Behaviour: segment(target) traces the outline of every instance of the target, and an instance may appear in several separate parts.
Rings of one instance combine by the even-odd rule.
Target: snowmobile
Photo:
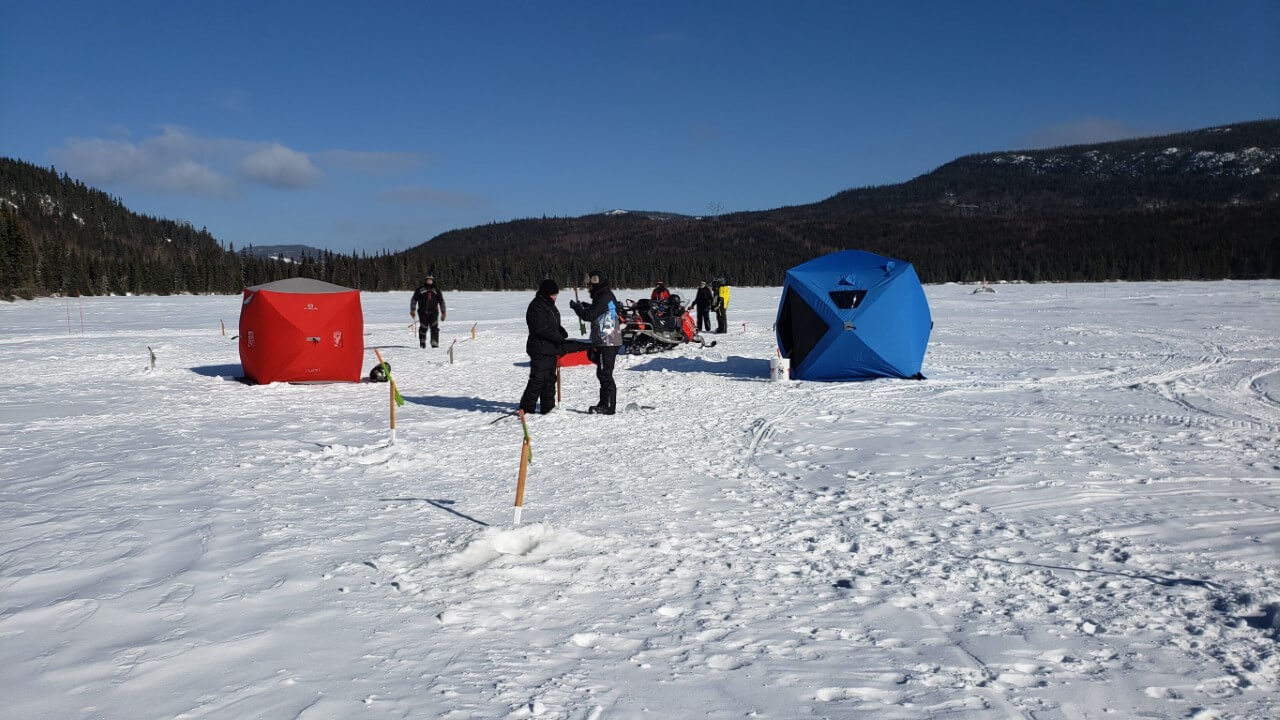
[[[695,320],[692,315],[683,305],[679,296],[672,293],[666,300],[642,299],[638,301],[628,300],[617,310],[621,329],[623,352],[630,354],[647,354],[666,351],[686,343],[696,343],[703,347],[715,347],[716,341],[707,342],[697,333]]]

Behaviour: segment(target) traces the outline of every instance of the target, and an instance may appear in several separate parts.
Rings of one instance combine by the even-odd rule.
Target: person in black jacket
[[[411,299],[410,312],[411,317],[416,317],[416,313],[419,309],[422,314],[419,324],[419,332],[420,346],[426,349],[426,340],[428,329],[430,330],[431,346],[435,348],[439,346],[439,321],[446,319],[447,313],[445,303],[439,289],[435,286],[433,276],[429,275],[423,281],[422,285],[416,290]]]
[[[693,305],[696,309],[697,321],[697,328],[699,332],[711,332],[710,312],[714,304],[713,293],[704,280],[699,285]]]
[[[607,278],[603,272],[596,270],[589,273],[588,284],[591,301],[590,305],[571,300],[570,306],[580,318],[591,323],[590,339],[593,346],[589,355],[597,367],[597,377],[600,383],[599,404],[588,408],[589,413],[614,415],[616,406],[616,384],[612,377],[617,354],[622,343],[616,298],[610,289]]]
[[[714,333],[719,334],[723,334],[727,332],[727,307],[729,296],[729,289],[727,283],[724,278],[716,277],[711,281],[711,288],[713,296],[713,304],[712,308],[715,313],[717,320],[717,325]]]
[[[533,414],[541,401],[541,415],[549,412],[555,407],[557,358],[564,352],[564,343],[569,335],[561,325],[560,314],[555,304],[559,289],[555,280],[545,279],[540,285],[526,312],[526,322],[529,333],[526,345],[526,351],[530,358],[530,377],[520,401],[520,408],[527,414]]]

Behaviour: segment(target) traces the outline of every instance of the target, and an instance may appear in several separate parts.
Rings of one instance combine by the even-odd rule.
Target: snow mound
[[[493,528],[482,531],[459,551],[443,558],[438,564],[438,569],[466,574],[471,574],[492,566],[506,566],[543,563],[557,557],[564,557],[579,554],[580,549],[589,548],[594,544],[589,538],[572,531],[555,529],[541,522],[512,528]]]

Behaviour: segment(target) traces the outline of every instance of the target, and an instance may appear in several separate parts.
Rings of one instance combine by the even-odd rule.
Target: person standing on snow
[[[723,334],[727,332],[727,309],[729,302],[730,292],[729,287],[723,278],[715,278],[712,283],[714,308],[717,318],[717,326],[715,330],[715,334]]]
[[[697,328],[699,332],[711,332],[710,311],[714,305],[714,300],[712,292],[705,281],[701,281],[699,285],[693,305],[696,309],[697,323]]]
[[[439,289],[435,286],[433,275],[428,275],[423,281],[422,285],[414,292],[410,305],[410,314],[412,318],[416,318],[418,309],[423,314],[419,322],[419,338],[421,347],[426,349],[426,339],[429,328],[430,332],[431,345],[434,349],[439,346],[439,322],[446,319],[447,313],[445,303]]]
[[[656,302],[664,302],[668,300],[670,296],[670,292],[665,285],[664,281],[660,281],[657,282],[655,287],[651,294],[651,301]]]
[[[600,383],[599,404],[588,409],[590,413],[610,415],[615,414],[616,402],[616,385],[612,377],[617,354],[621,345],[621,330],[617,312],[617,301],[603,272],[597,270],[589,272],[588,287],[591,300],[590,305],[572,300],[570,306],[581,319],[591,324],[590,339],[593,346],[588,354],[597,366],[597,377]]]
[[[541,401],[540,414],[547,414],[555,407],[557,359],[563,352],[568,333],[562,326],[560,314],[555,304],[559,289],[555,280],[547,279],[542,281],[526,312],[526,322],[529,333],[525,349],[530,358],[530,377],[518,406],[527,414],[533,414]]]

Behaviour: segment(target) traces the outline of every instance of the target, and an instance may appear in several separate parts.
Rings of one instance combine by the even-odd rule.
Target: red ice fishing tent
[[[239,352],[245,376],[258,383],[360,381],[363,352],[363,319],[359,291],[313,279],[291,278],[244,289],[239,325]]]

